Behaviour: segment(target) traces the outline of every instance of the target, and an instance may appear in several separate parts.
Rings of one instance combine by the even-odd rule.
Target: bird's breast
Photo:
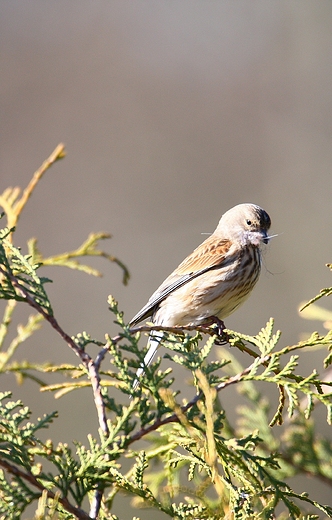
[[[229,315],[246,300],[259,277],[261,262],[259,247],[247,247],[241,249],[235,257],[223,266],[211,268],[168,295],[160,305],[155,317],[159,323],[162,319],[162,324],[172,326],[176,325],[199,324],[205,321],[208,317],[217,316],[222,320]]]

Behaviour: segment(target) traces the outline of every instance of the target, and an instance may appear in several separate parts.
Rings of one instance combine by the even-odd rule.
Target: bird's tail
[[[152,361],[155,355],[158,348],[159,348],[161,339],[162,339],[163,335],[157,332],[152,332],[149,337],[148,344],[148,350],[144,358],[144,360],[141,366],[136,373],[136,378],[133,384],[133,391],[137,388],[139,384],[139,380],[141,376]]]

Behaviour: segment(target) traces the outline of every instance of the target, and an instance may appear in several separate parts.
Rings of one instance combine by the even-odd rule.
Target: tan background
[[[1,90],[1,191],[9,185],[26,186],[33,172],[60,141],[65,142],[69,156],[46,175],[30,202],[17,234],[17,242],[23,246],[29,236],[37,236],[44,254],[51,254],[78,246],[92,229],[111,232],[115,238],[104,247],[127,263],[133,276],[128,287],[122,287],[119,268],[100,261],[94,262],[106,275],[98,280],[60,268],[46,273],[55,281],[50,290],[57,318],[70,335],[85,330],[102,340],[104,332],[117,333],[106,305],[107,294],[113,293],[129,320],[176,265],[205,238],[200,233],[213,231],[223,211],[240,202],[254,202],[267,209],[273,221],[272,232],[281,234],[267,247],[261,279],[250,300],[226,322],[229,327],[253,334],[273,315],[283,332],[283,344],[297,341],[300,333],[321,325],[302,321],[297,312],[298,304],[332,282],[324,263],[331,261],[332,71],[332,3],[328,0],[268,2],[264,0],[212,1],[113,1],[0,1]],[[85,403],[76,394],[55,402],[52,396],[40,396],[34,384],[28,383],[18,389],[10,376],[2,379],[1,386],[13,388],[15,397],[20,396],[39,413],[59,408],[61,416],[54,429],[59,439],[69,441],[73,436],[84,442],[91,428],[96,432],[94,411],[87,391]],[[47,326],[25,347],[20,356],[42,361],[50,360],[75,362],[74,356]],[[302,369],[309,374],[314,363],[320,370],[322,354],[315,353]],[[314,497],[328,503],[330,493],[320,485]],[[158,518],[143,511],[140,518]]]

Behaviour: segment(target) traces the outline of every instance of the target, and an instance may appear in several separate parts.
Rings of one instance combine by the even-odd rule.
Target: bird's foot
[[[215,329],[218,336],[218,337],[215,341],[216,346],[217,345],[222,345],[227,343],[228,341],[228,336],[226,332],[225,331],[225,327],[226,329],[224,322],[216,316],[211,316],[204,324],[210,327],[213,327],[214,331]]]

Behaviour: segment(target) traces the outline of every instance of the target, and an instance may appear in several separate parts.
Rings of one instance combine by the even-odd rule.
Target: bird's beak
[[[262,234],[264,238],[262,238],[262,241],[266,244],[268,243],[270,239],[275,237],[279,236],[279,234],[269,235],[264,231]]]
[[[262,241],[265,243],[263,244],[268,244],[270,238],[267,234],[265,230],[263,233],[263,236]]]

